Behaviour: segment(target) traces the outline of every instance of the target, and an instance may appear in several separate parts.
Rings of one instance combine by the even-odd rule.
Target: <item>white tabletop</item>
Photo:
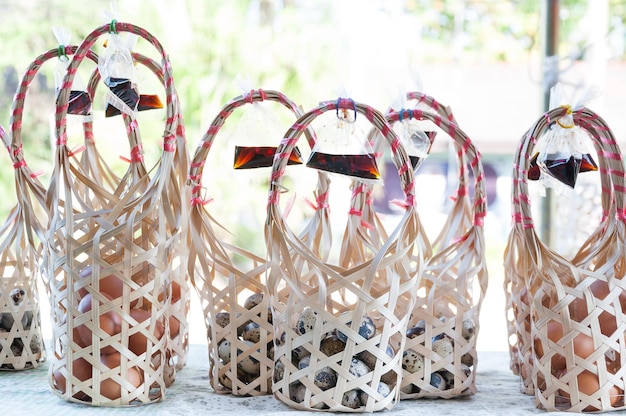
[[[84,416],[101,414],[114,415],[130,414],[137,415],[238,415],[291,415],[314,414],[310,412],[293,410],[270,396],[256,397],[238,397],[213,393],[208,380],[208,355],[206,345],[195,344],[191,346],[186,367],[179,371],[173,385],[167,389],[165,399],[158,403],[126,408],[93,407],[64,401],[50,392],[47,380],[48,363],[44,362],[36,369],[17,372],[0,371],[0,401],[4,407],[0,413],[10,415],[77,415]],[[508,366],[508,352],[479,352],[479,361],[477,369],[477,394],[470,397],[447,400],[428,400],[424,399],[400,401],[392,410],[379,413],[392,416],[425,415],[461,415],[466,416],[547,414],[546,412],[535,408],[533,397],[519,393],[519,378],[511,373]]]

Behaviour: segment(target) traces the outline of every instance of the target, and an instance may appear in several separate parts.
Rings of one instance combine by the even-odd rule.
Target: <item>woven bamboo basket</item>
[[[41,332],[41,321],[39,309],[39,296],[37,284],[40,274],[40,259],[47,220],[45,216],[45,187],[40,181],[37,174],[28,166],[24,157],[22,137],[22,121],[27,93],[41,66],[51,59],[73,54],[75,46],[64,46],[43,53],[32,61],[26,70],[13,100],[10,125],[11,136],[3,134],[3,140],[9,152],[14,167],[17,198],[17,204],[11,211],[6,223],[2,228],[2,284],[0,292],[4,294],[1,301],[2,313],[0,338],[1,342],[0,369],[20,369],[36,367],[40,361],[45,360],[45,350]],[[91,52],[88,57],[97,63],[97,56]]]
[[[417,290],[418,295],[407,333],[403,364],[403,371],[401,399],[428,397],[449,398],[474,394],[476,390],[476,371],[478,359],[476,344],[479,328],[480,308],[487,288],[488,278],[485,257],[483,221],[487,211],[485,186],[480,155],[467,135],[453,122],[454,118],[448,107],[443,107],[431,97],[410,92],[407,96],[427,105],[438,113],[418,109],[393,111],[387,114],[387,119],[392,124],[406,118],[429,121],[451,138],[457,153],[458,169],[458,182],[453,204],[446,221],[433,243],[424,246],[426,265]],[[471,171],[474,183],[473,194],[469,189]]]
[[[531,371],[536,406],[549,411],[592,412],[624,409],[624,390],[626,381],[622,370],[626,353],[624,336],[626,287],[623,282],[625,221],[624,200],[624,168],[622,154],[609,127],[600,116],[585,107],[573,112],[567,105],[549,111],[539,119],[522,139],[514,167],[513,206],[514,232],[517,236],[516,252],[521,254],[516,264],[505,263],[505,267],[517,267],[517,275],[525,282],[530,310]],[[605,202],[612,201],[613,206],[604,211],[614,219],[603,222],[572,260],[568,260],[543,244],[535,233],[528,193],[526,174],[536,141],[549,127],[551,123],[567,115],[572,114],[574,124],[586,130],[597,148],[601,175],[605,176],[603,183],[613,187]]]
[[[190,166],[188,186],[192,190],[191,209],[191,235],[193,240],[189,263],[192,282],[198,294],[204,314],[208,337],[209,377],[211,385],[216,392],[237,395],[265,395],[271,393],[271,376],[273,368],[272,316],[267,296],[265,277],[267,265],[265,256],[244,248],[229,235],[210,212],[210,206],[205,203],[204,187],[202,180],[208,155],[218,133],[232,113],[250,103],[275,102],[287,108],[297,118],[302,112],[293,101],[280,92],[258,89],[232,99],[221,109],[200,141]],[[309,142],[313,142],[313,137],[309,135]]]
[[[169,334],[168,303],[171,297],[172,259],[176,242],[180,240],[180,192],[176,178],[175,163],[180,121],[178,100],[168,57],[158,40],[145,30],[131,24],[114,21],[91,32],[79,46],[69,66],[57,99],[55,123],[56,146],[54,171],[47,195],[47,204],[50,220],[45,241],[43,273],[50,295],[53,324],[53,354],[49,371],[49,382],[53,392],[65,400],[100,406],[123,406],[144,404],[162,400],[165,394]],[[162,142],[163,152],[157,164],[118,194],[112,193],[91,177],[70,150],[66,125],[69,94],[77,69],[101,35],[119,32],[131,32],[150,42],[160,54],[166,94],[166,119]],[[139,134],[129,134],[131,154],[140,159],[141,142]],[[110,295],[101,289],[107,285],[115,285],[121,294]]]
[[[520,376],[520,391],[525,394],[534,395],[535,391],[532,374],[533,362],[531,332],[531,307],[527,284],[528,270],[534,262],[525,246],[525,241],[518,229],[514,227],[510,232],[504,254],[504,285],[510,359],[510,368],[514,374]],[[612,202],[613,195],[610,175],[601,175],[600,179],[602,192],[601,196],[602,216],[600,223],[570,260],[582,268],[592,268],[598,250],[602,248],[604,242],[603,238],[608,230],[612,230],[612,224],[615,220],[615,206]],[[595,139],[592,142],[597,153],[601,154],[602,150],[598,144],[602,139],[599,135],[597,130],[591,129],[586,132]],[[524,195],[517,198],[512,199],[513,213],[518,212],[520,200],[528,197]],[[600,158],[598,162],[601,170],[607,171],[606,158]],[[521,148],[519,148],[514,160],[519,160]],[[517,171],[520,165],[516,163],[513,170]],[[526,131],[524,138],[530,133]],[[522,173],[513,172],[518,176]],[[524,176],[528,175],[527,171]]]
[[[274,321],[275,361],[273,392],[278,400],[297,409],[357,412],[371,412],[392,408],[398,401],[402,376],[402,355],[409,316],[415,301],[416,288],[423,266],[422,253],[415,242],[423,232],[415,207],[413,175],[406,152],[381,113],[369,106],[345,98],[330,102],[326,102],[304,114],[287,132],[276,153],[270,187],[266,236],[270,262],[268,284]],[[298,237],[285,223],[279,200],[286,159],[304,130],[319,116],[328,111],[336,112],[351,111],[365,116],[386,138],[393,152],[393,159],[399,172],[405,197],[405,213],[381,249],[374,247],[364,248],[375,252],[365,261],[342,268],[342,258],[335,262],[318,249],[319,245]],[[326,190],[317,191],[319,211],[324,216],[330,215]],[[333,240],[322,235],[332,231],[326,228],[320,235],[325,242]]]
[[[0,229],[0,370],[21,370],[37,367],[46,357],[41,328],[39,297],[37,286],[39,276],[38,247],[37,238],[43,234],[43,230],[35,215],[35,204],[41,209],[43,205],[43,188],[38,180],[32,177],[30,169],[26,164],[22,152],[11,153],[11,140],[0,125],[0,137],[11,155],[15,171],[17,202],[10,212],[7,219]],[[14,104],[13,114],[23,111],[23,105]],[[19,129],[13,122],[12,127]]]
[[[186,264],[188,252],[187,230],[188,222],[183,220],[181,224],[180,240],[176,242],[176,247],[172,256],[174,260],[172,278],[172,295],[168,304],[170,325],[172,329],[170,333],[171,339],[169,345],[171,360],[168,360],[168,366],[173,366],[177,369],[184,367],[187,358],[189,347],[189,325],[188,318],[190,306],[190,290]],[[129,183],[147,184],[140,178],[148,173],[143,157],[131,158],[131,166],[125,178],[120,178],[109,165],[107,161],[98,151],[93,130],[93,118],[87,117],[84,122],[83,126],[85,141],[85,149],[80,156],[81,164],[90,176],[111,192],[118,194],[122,193]],[[180,219],[188,218],[187,202],[190,195],[184,193],[188,166],[188,149],[185,137],[182,115],[179,109],[178,114],[179,119],[178,124],[175,164],[175,175],[172,179],[178,182],[178,186],[173,189],[181,189],[181,202],[174,206],[180,210]],[[135,62],[144,66],[157,77],[162,85],[164,82],[164,73],[161,65],[152,59],[140,53],[131,53]],[[122,112],[122,116],[129,135],[139,135],[139,126],[136,120]],[[100,81],[100,72],[96,69],[90,78],[87,87],[87,92],[90,97],[95,97],[97,87]],[[173,380],[173,375],[167,380],[169,385]],[[141,155],[140,151],[136,153],[130,153]]]
[[[448,398],[470,395],[476,393],[477,343],[480,310],[488,283],[484,244],[483,220],[486,213],[486,192],[480,155],[467,135],[454,123],[451,111],[427,95],[411,92],[406,96],[418,102],[416,108],[391,111],[385,116],[392,126],[403,119],[413,119],[427,121],[451,138],[457,153],[458,167],[458,184],[447,220],[432,244],[428,241],[420,242],[425,254],[425,268],[417,289],[418,295],[407,330],[407,338],[403,359],[404,371],[401,388],[401,399],[426,398]],[[375,228],[379,227],[380,221],[367,214],[363,219]],[[474,182],[473,193],[469,190],[470,174]],[[428,111],[419,108],[419,104],[426,104]]]

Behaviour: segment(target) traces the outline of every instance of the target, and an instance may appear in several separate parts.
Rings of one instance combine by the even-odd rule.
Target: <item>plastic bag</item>
[[[86,90],[84,82],[77,73],[73,84],[73,88],[70,92],[68,114],[87,116],[91,114],[92,99]],[[70,60],[65,51],[65,46],[70,45],[71,35],[68,29],[61,27],[53,27],[53,32],[59,45],[59,58],[54,71],[55,89],[57,93],[60,89],[60,85],[66,73]]]
[[[436,135],[436,131],[425,131],[419,126],[417,121],[411,118],[407,118],[403,116],[402,109],[399,113],[399,123],[395,123],[393,127],[408,155],[415,173],[429,154]]]
[[[558,187],[564,185],[570,188],[574,188],[579,173],[599,170],[597,165],[588,149],[589,136],[581,127],[574,124],[571,106],[567,105],[568,110],[566,115],[552,123],[548,131],[539,139],[538,150],[532,157],[528,174],[529,180],[542,180],[545,187]],[[558,83],[551,91],[551,108],[556,108],[563,100],[562,87]]]
[[[139,95],[135,79],[135,69],[134,62],[131,51],[137,37],[133,34],[128,34],[124,37],[112,30],[103,46],[103,50],[99,56],[98,68],[105,83],[110,90],[110,94],[107,95],[107,107],[112,106],[120,111],[131,115],[136,111],[139,100]],[[114,29],[114,23],[110,25]]]
[[[258,101],[253,102],[251,98],[251,105],[241,109],[245,112],[238,123],[231,142],[235,143],[233,169],[249,169],[272,166],[273,160],[277,145],[280,141],[284,133],[284,126],[272,111]],[[302,156],[298,148],[294,147],[288,161],[288,165],[294,165],[303,164]],[[249,89],[247,94],[252,98],[253,90]],[[257,90],[262,94],[263,90]]]
[[[340,98],[337,102],[335,119],[316,130],[317,134],[317,140],[307,161],[306,166],[311,168],[352,177],[364,182],[380,182],[381,176],[371,144],[367,140],[366,135],[356,123],[356,104],[352,99]]]

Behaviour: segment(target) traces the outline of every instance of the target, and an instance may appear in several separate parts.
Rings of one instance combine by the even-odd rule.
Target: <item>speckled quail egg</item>
[[[232,390],[232,382],[227,373],[223,373],[218,376],[219,383],[223,386],[227,388]]]
[[[243,305],[245,309],[250,310],[252,309],[263,302],[263,297],[264,297],[262,293],[256,293],[251,295],[245,300]]]
[[[418,336],[423,334],[425,331],[425,320],[420,320],[415,326],[408,328],[406,334],[407,338],[412,339]]]
[[[274,338],[274,343],[276,346],[280,346],[284,344],[286,341],[286,335],[285,331],[281,331],[277,336],[276,332]]]
[[[467,319],[463,321],[462,326],[462,336],[467,340],[471,339],[474,335],[475,331],[475,324],[473,320],[471,319]]]
[[[273,379],[274,383],[276,383],[283,379],[284,375],[285,366],[283,362],[279,360],[274,363]]]
[[[461,357],[461,363],[462,363],[468,366],[472,366],[474,363],[474,357],[470,352],[466,353]]]
[[[26,330],[30,329],[33,319],[33,313],[30,309],[24,312],[24,313],[21,320],[22,326],[23,329]]]
[[[311,307],[305,307],[299,316],[295,329],[298,334],[302,335],[313,330],[316,324],[317,318],[317,313]]]
[[[470,376],[472,371],[469,366],[465,365],[466,364],[461,364],[460,369],[463,374],[465,374],[466,377],[468,377]]]
[[[309,355],[307,356],[302,357],[298,363],[298,369],[303,369],[307,367],[309,367],[311,358],[311,356]]]
[[[376,363],[377,359],[375,355],[371,352],[368,350],[364,350],[356,355],[356,357],[367,365],[370,370],[374,370]]]
[[[389,385],[394,385],[398,383],[399,379],[401,376],[401,371],[399,375],[396,371],[391,370],[386,373],[382,376],[380,380],[385,383]]]
[[[267,343],[267,350],[266,348],[267,353],[267,357],[271,360],[274,360],[275,350],[274,342],[270,341]]]
[[[446,382],[444,378],[438,373],[432,373],[430,379],[430,385],[434,387],[439,390],[444,390],[446,387]]]
[[[361,399],[360,400],[361,391],[357,389],[346,391],[343,395],[341,404],[347,407],[352,409],[356,409],[362,406]]]
[[[359,335],[367,340],[368,340],[374,337],[376,333],[376,327],[372,319],[368,316],[364,315],[359,326],[358,331]],[[342,342],[347,343],[347,335],[340,331],[337,331],[337,335]],[[346,326],[350,326],[352,322],[348,322]]]
[[[11,331],[12,328],[14,324],[14,320],[13,313],[9,312],[5,312],[0,314],[0,328],[4,329],[7,332]]]
[[[420,392],[420,388],[414,384],[412,383],[408,383],[401,387],[400,391],[404,394],[410,395],[411,394],[419,393]]]
[[[391,389],[388,384],[387,384],[383,382],[379,382],[377,390],[378,394],[379,394],[383,397],[387,397],[391,392]]]
[[[13,301],[14,305],[19,306],[24,300],[26,293],[22,288],[13,288],[10,293],[10,297]]]
[[[450,339],[446,337],[435,340],[433,343],[432,348],[433,352],[437,353],[442,358],[447,356],[453,353],[454,348],[452,343]]]
[[[362,361],[372,370],[374,370],[376,364],[377,358],[373,353],[368,350],[364,350],[355,356]],[[395,354],[394,348],[390,346],[392,345],[387,345],[385,351],[387,356],[393,358]]]
[[[231,344],[229,340],[225,339],[223,339],[218,345],[218,355],[221,360],[225,364],[229,363],[231,359]]]
[[[242,333],[242,337],[244,340],[256,343],[260,341],[261,333],[261,327],[257,322],[251,321],[245,327]]]
[[[298,403],[302,403],[304,400],[306,392],[306,387],[302,384],[299,382],[292,382],[289,386],[289,393],[290,399],[294,402]]]
[[[336,386],[337,380],[337,375],[335,371],[331,368],[327,366],[328,367],[324,367],[316,372],[314,380],[314,384],[322,390],[327,390]]]
[[[291,352],[292,360],[293,363],[296,364],[304,357],[311,355],[310,351],[303,346],[299,347],[293,348]]]
[[[340,340],[335,334],[331,334],[322,340],[320,344],[320,351],[327,356],[332,356],[338,353],[343,351],[345,348],[345,343]]]
[[[267,318],[268,323],[272,324],[273,322],[273,312],[271,307],[268,307]]]
[[[21,338],[14,338],[12,345],[11,343],[11,348],[12,354],[16,357],[21,356],[24,348],[24,346],[23,342]]]
[[[436,372],[445,380],[446,384],[446,388],[450,389],[455,387],[454,386],[454,374],[447,370],[441,370]]]
[[[382,397],[386,397],[391,393],[391,389],[388,384],[387,384],[383,382],[379,382],[377,390],[378,394],[382,396]],[[363,406],[367,405],[367,400],[368,402],[369,395],[363,391],[360,391],[360,400]]]
[[[362,361],[361,360],[356,358],[352,358],[351,363],[349,368],[349,372],[353,375],[357,377],[361,377],[366,375],[367,374],[371,371],[369,367]]]
[[[42,344],[39,334],[35,333],[33,333],[30,338],[30,342],[29,344],[31,352],[34,354],[41,352]]]
[[[404,351],[402,361],[402,368],[408,372],[412,374],[417,372],[423,369],[424,365],[424,357],[413,350],[409,349]]]
[[[216,314],[215,318],[215,322],[219,327],[224,328],[230,324],[230,313],[226,312],[220,312]]]
[[[260,362],[250,354],[242,358],[238,359],[238,367],[240,368],[248,374],[258,376],[260,369]],[[255,344],[249,341],[243,341],[249,348],[254,346]],[[242,354],[243,351],[238,350],[238,354]]]

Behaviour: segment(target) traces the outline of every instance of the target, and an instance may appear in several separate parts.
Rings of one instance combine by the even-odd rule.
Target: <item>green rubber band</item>
[[[57,50],[58,56],[59,60],[60,59],[64,57],[67,59],[69,59],[65,51],[65,45],[59,45]]]
[[[109,33],[117,34],[116,25],[117,21],[114,19],[110,22],[109,29]]]

